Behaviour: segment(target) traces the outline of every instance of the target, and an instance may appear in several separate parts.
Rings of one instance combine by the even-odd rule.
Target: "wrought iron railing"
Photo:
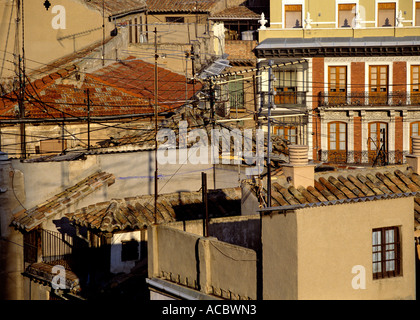
[[[321,107],[329,107],[352,106],[413,106],[420,107],[420,93],[413,93],[400,91],[390,93],[374,92],[356,92],[346,93],[324,92],[319,92],[318,105]]]
[[[408,153],[399,150],[393,151],[386,151],[383,153],[379,151],[338,151],[322,150],[319,154],[319,160],[326,162],[338,164],[363,164],[378,165],[397,164],[401,164],[405,162],[404,156]]]
[[[244,93],[242,92],[238,92],[240,93],[230,93],[229,96],[230,107],[231,111],[243,109],[245,108]]]
[[[67,269],[69,269],[71,264],[71,258],[73,250],[73,237],[66,234],[62,234],[58,232],[55,232],[47,230],[42,230],[41,237],[42,245],[41,243],[42,253],[42,261],[48,264],[53,265],[61,265]]]
[[[275,106],[290,107],[306,107],[306,102],[307,96],[306,92],[295,91],[285,92],[281,92],[277,91],[277,93],[273,95],[273,103]],[[269,93],[267,92],[263,92],[262,95],[264,106],[268,106],[269,100]]]

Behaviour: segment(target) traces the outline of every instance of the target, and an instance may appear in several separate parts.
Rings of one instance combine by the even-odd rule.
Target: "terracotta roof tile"
[[[195,0],[191,1],[179,0],[146,0],[148,12],[209,12],[218,1],[219,0]]]
[[[62,192],[50,198],[43,203],[27,210],[21,211],[14,215],[11,225],[17,228],[29,231],[33,229],[52,216],[60,212],[89,195],[98,187],[106,184],[109,185],[114,184],[115,180],[114,175],[103,172],[98,172],[84,179],[75,185],[68,188]]]
[[[238,6],[227,8],[223,10],[212,15],[213,20],[214,18],[222,20],[228,20],[247,19],[256,20],[261,19],[261,16],[245,6],[240,5],[242,6]]]
[[[92,7],[102,12],[104,3],[104,8],[106,13],[110,15],[116,15],[129,13],[134,11],[142,10],[146,10],[146,0],[105,0],[103,3],[103,0],[83,0],[87,5]]]
[[[33,119],[54,118],[85,118],[87,114],[87,90],[89,90],[91,103],[90,110],[90,117],[138,114],[149,114],[154,112],[154,65],[130,57],[128,60],[110,65],[91,74],[87,74],[80,88],[72,84],[60,84],[54,80],[65,78],[70,73],[66,70],[62,69],[35,81],[26,88],[27,97],[29,102],[25,104],[25,117]],[[159,111],[166,111],[175,109],[185,104],[185,77],[159,67],[158,72],[159,81],[158,92]],[[0,119],[10,119],[18,116],[18,105],[16,93],[12,92],[1,97],[0,102]],[[193,84],[188,84],[188,92],[193,93]],[[195,84],[196,91],[201,90],[201,84]]]
[[[49,264],[42,262],[32,264],[25,269],[24,275],[28,276],[42,282],[47,285],[50,285],[57,273],[52,271],[54,265]],[[79,279],[75,273],[69,270],[65,270],[65,285],[67,289],[74,293],[81,291],[81,288],[79,284]]]
[[[143,196],[133,197],[122,199],[116,199],[80,209],[73,213],[67,215],[70,220],[74,223],[95,230],[102,232],[111,232],[125,230],[137,230],[147,228],[150,224],[154,223],[154,195],[145,195]],[[183,220],[188,218],[195,219],[203,218],[199,214],[202,210],[202,196],[201,192],[182,192],[159,195],[157,209],[157,223],[164,223],[177,220]],[[225,215],[240,214],[240,205],[241,193],[240,188],[214,190],[208,192],[209,209],[209,215]]]
[[[339,201],[363,198],[371,198],[376,196],[403,195],[409,195],[418,193],[415,198],[415,210],[414,215],[415,221],[415,225],[420,228],[420,176],[414,173],[411,168],[404,165],[397,166],[348,170],[346,171],[341,171],[337,174],[325,173],[316,173],[314,183],[315,187],[309,187],[305,188],[301,187],[295,188],[287,183],[281,185],[277,182],[272,184],[272,205],[280,207],[295,204],[311,204],[332,201]],[[278,195],[281,194],[282,198]]]

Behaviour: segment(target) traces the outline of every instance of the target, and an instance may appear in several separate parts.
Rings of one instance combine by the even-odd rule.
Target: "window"
[[[285,5],[285,28],[302,28],[302,5]]]
[[[274,127],[274,133],[283,138],[290,141],[292,145],[293,144],[297,144],[297,128],[293,126],[283,126],[279,127]]]
[[[388,66],[369,66],[369,104],[388,104]]]
[[[237,75],[237,76],[229,78],[229,94],[230,106],[231,110],[243,109],[244,107],[244,87],[243,76],[241,75]]]
[[[419,135],[420,131],[419,133],[420,122],[412,122],[410,125],[410,135],[409,137],[415,136]],[[410,153],[412,153],[412,140],[410,137]]]
[[[121,257],[121,261],[127,261],[138,260],[139,258],[139,244],[138,242],[134,240],[129,240],[131,241],[122,241],[121,246],[122,246]]]
[[[384,157],[385,155],[381,150],[386,152],[387,148],[387,123],[379,122],[373,122],[369,124],[368,150],[369,163],[372,163],[381,159],[383,159],[379,157]]]
[[[396,10],[396,4],[394,3],[378,3],[378,15],[377,26],[380,27],[391,27],[395,26]]]
[[[294,70],[283,70],[275,71],[275,83],[274,85],[276,89],[277,93],[274,98],[274,104],[297,104],[297,89],[298,85],[297,76],[297,69]]]
[[[338,26],[339,28],[348,27],[353,27],[354,25],[354,21],[356,14],[356,4],[339,4],[338,7]]]
[[[420,26],[420,2],[416,2],[415,5],[415,26]]]
[[[60,153],[66,149],[67,147],[67,142],[66,140],[56,139],[51,139],[47,140],[44,140],[40,141],[39,152],[41,154],[56,153]]]
[[[419,81],[420,75],[420,65],[412,65],[411,68],[411,104],[420,104],[420,90],[419,92],[420,86],[420,79]]]
[[[340,122],[332,122],[328,124],[328,161],[335,163],[345,163],[347,159],[347,128],[346,123]]]
[[[400,242],[399,227],[387,227],[385,228],[372,229],[372,264],[373,278],[375,279],[399,276],[401,273],[401,253]]]
[[[184,17],[166,17],[166,22],[171,23],[184,23]]]
[[[329,104],[333,105],[346,104],[347,79],[347,67],[343,66],[329,66],[328,69],[328,88]]]

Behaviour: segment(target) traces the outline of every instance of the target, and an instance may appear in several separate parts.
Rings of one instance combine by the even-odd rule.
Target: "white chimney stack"
[[[314,186],[315,166],[308,163],[308,146],[302,145],[289,145],[289,164],[283,165],[283,172],[288,181],[296,188],[300,186],[306,188],[309,186]]]

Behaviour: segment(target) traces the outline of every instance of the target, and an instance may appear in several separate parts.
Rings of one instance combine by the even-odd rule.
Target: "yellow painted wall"
[[[396,1],[396,17],[400,10],[404,19],[402,28],[377,28],[375,20],[377,2],[370,0],[339,1],[335,0],[321,0],[317,1],[303,0],[290,1],[278,0],[271,0],[270,5],[270,27],[265,30],[260,30],[259,35],[259,41],[269,38],[295,37],[299,38],[304,37],[353,37],[376,36],[415,36],[420,34],[420,27],[415,27],[413,21],[414,17],[413,8],[413,1],[409,0],[404,0]],[[285,29],[282,24],[283,22],[283,4],[302,4],[303,8],[302,17],[304,21],[309,11],[312,20],[311,29],[302,30],[302,28],[292,29]],[[361,29],[357,29],[349,28],[336,28],[338,3],[358,3],[359,12],[362,20]]]
[[[43,4],[43,1],[24,1],[24,36],[26,64],[29,73],[34,69],[41,68],[46,64],[84,48],[103,39],[102,25],[102,13],[88,7],[80,1],[76,0],[62,0],[52,2],[52,6],[47,11]],[[9,28],[9,20],[11,16],[14,22],[16,15],[16,6],[13,7],[13,15],[11,15],[12,9],[12,0],[0,0],[0,39],[0,48],[6,51],[6,62],[4,66],[2,76],[6,77],[14,74],[13,59],[15,32],[15,24],[11,23],[9,34],[6,32]],[[57,5],[65,7],[65,29],[54,29],[52,24],[55,17],[60,14],[59,12],[53,13],[53,8]],[[114,29],[114,25],[105,19],[105,36],[108,38],[112,29]],[[68,38],[61,40],[58,38],[75,35],[75,37]],[[3,50],[0,56],[3,58]],[[22,25],[19,28],[21,31]]]
[[[263,217],[263,233],[264,299],[369,299],[415,299],[414,226],[414,202],[412,197],[402,198],[300,209],[287,214],[275,214]],[[402,249],[402,275],[392,278],[373,280],[372,275],[372,229],[386,226],[400,226]],[[352,273],[354,266],[363,266],[366,273],[366,289],[355,289],[352,284],[353,279],[361,273]]]

